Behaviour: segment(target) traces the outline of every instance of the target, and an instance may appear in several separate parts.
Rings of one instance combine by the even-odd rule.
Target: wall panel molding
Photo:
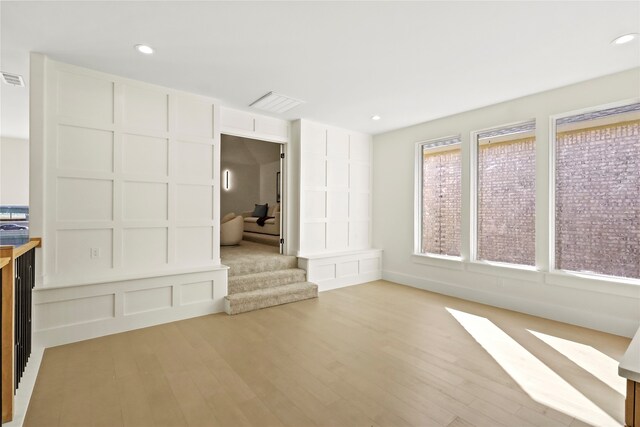
[[[285,120],[248,112],[222,107],[221,110],[221,133],[236,136],[275,142],[289,142],[291,131],[290,121]]]
[[[44,266],[38,287],[62,286],[126,276],[137,277],[147,271],[151,275],[159,269],[168,272],[219,265],[219,136],[219,108],[216,100],[57,62],[40,55],[38,63],[45,88],[32,94],[32,101],[44,104],[44,116],[41,123],[33,123],[31,127],[43,129],[43,141],[33,145],[44,160],[44,169],[33,174],[41,174],[44,187],[42,225],[33,214],[36,229],[41,229],[46,248],[43,252]],[[148,255],[153,262],[142,262]]]
[[[381,279],[382,277],[382,250],[374,249],[369,250],[355,251],[347,253],[342,253],[319,255],[299,258],[299,267],[307,270],[307,280],[314,283],[318,284],[319,291],[324,291],[368,282]]]
[[[371,247],[371,178],[372,140],[370,135],[324,125],[301,119],[296,125],[299,129],[301,181],[300,186],[300,243],[299,256],[305,256],[338,252],[363,250]]]
[[[34,290],[34,341],[38,346],[49,347],[154,325],[223,311],[224,297],[227,293],[227,268],[218,268],[208,271],[110,282],[52,289],[42,288]]]

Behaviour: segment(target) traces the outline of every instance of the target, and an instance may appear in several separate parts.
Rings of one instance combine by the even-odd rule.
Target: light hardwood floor
[[[578,415],[571,406],[572,393],[566,393],[549,407],[539,403],[538,391],[563,391],[543,378],[529,378],[539,387],[528,395],[509,372],[515,365],[532,377],[535,371],[527,371],[530,361],[515,353],[511,368],[504,368],[484,347],[495,353],[518,347],[561,377],[565,388],[573,389],[621,425],[625,398],[605,383],[607,373],[591,373],[582,366],[592,361],[597,370],[606,366],[598,358],[619,360],[630,340],[594,331],[381,281],[322,293],[319,298],[234,316],[216,314],[52,348],[46,350],[24,425],[29,426],[270,426],[531,426],[585,426],[589,412],[578,404]],[[471,335],[448,309],[456,310],[472,322],[480,322],[497,337],[489,341]],[[531,331],[565,339],[561,352],[544,342]],[[576,356],[562,354],[572,347],[576,342]]]

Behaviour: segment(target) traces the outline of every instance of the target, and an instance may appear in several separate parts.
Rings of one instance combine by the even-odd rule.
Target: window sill
[[[463,261],[462,258],[442,255],[412,253],[412,262],[428,266],[508,278],[547,285],[556,286],[631,298],[640,299],[640,279],[630,279],[559,270],[555,270],[548,272],[539,270],[533,266],[511,264],[482,261]]]
[[[461,257],[452,256],[446,255],[430,254],[424,253],[412,253],[412,261],[415,263],[427,265],[436,267],[452,269],[457,270],[463,270],[465,269],[463,261]]]
[[[522,280],[538,282],[542,282],[542,277],[539,270],[534,266],[516,264],[512,264],[500,262],[480,261],[470,261],[467,266],[467,271],[484,274],[488,274]]]
[[[596,292],[640,299],[640,279],[632,279],[584,273],[566,271],[564,270],[555,270],[545,273],[544,278],[545,284],[591,291]]]

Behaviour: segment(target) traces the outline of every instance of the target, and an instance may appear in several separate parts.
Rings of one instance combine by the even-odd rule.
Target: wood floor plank
[[[195,427],[214,425],[220,424],[219,422],[194,383],[189,372],[172,373],[167,375],[168,382],[181,410],[183,416],[188,426]]]
[[[123,425],[129,427],[133,427],[137,426],[144,427],[154,425],[154,420],[153,413],[146,396],[142,378],[138,373],[134,373],[118,379],[118,391],[120,399],[120,404],[122,413]]]
[[[448,310],[457,310],[489,321],[501,334],[556,373],[573,388],[622,424],[624,398],[571,358],[537,338],[531,330],[588,346],[613,359],[620,357],[629,343],[628,339],[385,282],[379,281],[322,293],[319,298],[233,316],[218,314],[185,320],[54,348],[46,349],[24,426],[198,426],[385,427],[434,426],[462,427],[477,426],[535,426],[568,427],[585,425],[584,416],[545,406],[533,398],[464,327]],[[511,357],[518,369],[526,369],[526,363]]]
[[[293,427],[298,426],[306,426],[313,427],[318,425],[312,419],[307,416],[286,396],[270,382],[263,378],[254,378],[252,382],[252,388],[261,401],[265,404],[284,425]]]

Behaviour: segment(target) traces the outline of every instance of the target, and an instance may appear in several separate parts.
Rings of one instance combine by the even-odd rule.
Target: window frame
[[[534,265],[518,264],[498,261],[482,260],[478,258],[478,201],[479,195],[478,191],[479,175],[480,170],[478,165],[479,157],[479,145],[478,136],[483,133],[504,128],[514,127],[533,122],[534,124],[533,136],[536,144],[538,143],[537,132],[537,117],[531,118],[489,127],[475,130],[470,132],[470,140],[469,142],[470,154],[470,234],[469,261],[471,265],[490,266],[517,270],[536,271],[540,271],[537,261],[537,243],[536,246],[536,255],[534,258]],[[539,190],[538,183],[536,178],[535,195],[536,197]],[[537,238],[538,228],[534,227],[534,239]],[[537,169],[537,149],[536,151],[536,171]]]
[[[448,255],[425,252],[422,252],[422,235],[423,195],[422,191],[423,179],[423,151],[425,145],[449,140],[458,139],[460,142],[451,145],[459,148],[462,156],[463,146],[461,133],[447,136],[419,141],[415,143],[414,154],[414,242],[413,255],[415,256],[453,261],[463,261],[462,254],[464,250],[462,246],[462,238],[460,244],[460,256]],[[464,170],[461,162],[461,186],[463,177]],[[461,210],[462,212],[464,201],[461,194]],[[463,219],[461,214],[461,229]]]
[[[556,265],[556,165],[557,137],[557,121],[560,119],[577,115],[626,106],[636,103],[640,103],[640,97],[578,109],[549,116],[549,154],[548,159],[549,165],[548,169],[549,173],[548,180],[549,184],[548,193],[548,203],[549,207],[548,218],[548,257],[547,261],[549,266],[548,274],[555,279],[549,280],[558,286],[579,287],[572,284],[575,279],[589,279],[595,283],[600,282],[611,282],[628,285],[640,285],[640,278],[631,278],[588,272],[583,272],[570,270],[558,269]]]

